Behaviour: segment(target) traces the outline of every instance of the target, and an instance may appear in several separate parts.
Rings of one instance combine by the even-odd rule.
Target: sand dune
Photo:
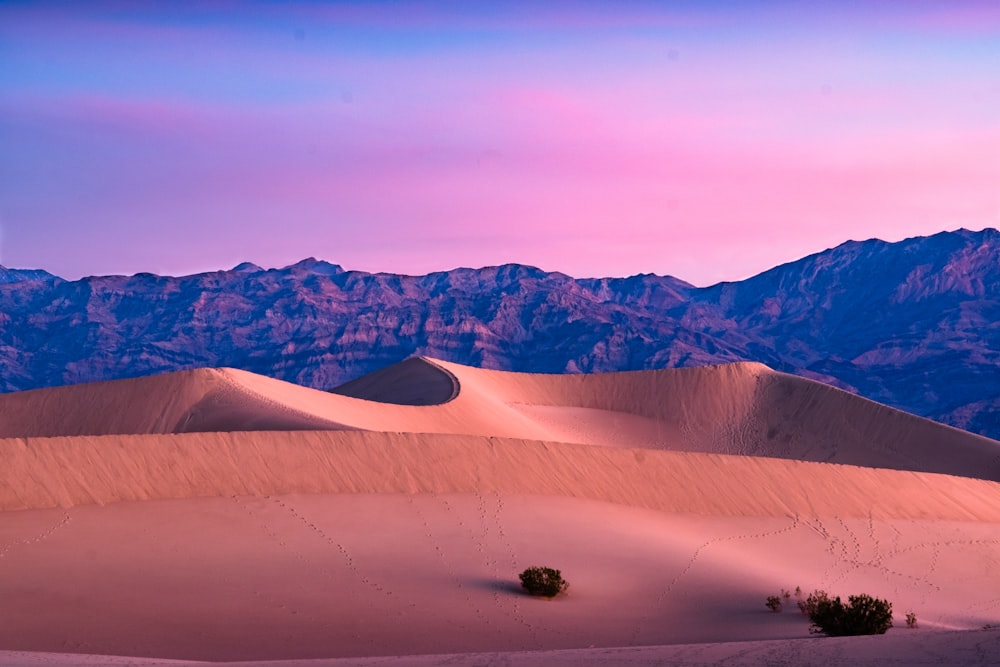
[[[1000,521],[1000,483],[945,475],[755,457],[618,448],[485,437],[365,432],[312,431],[308,432],[248,432],[134,436],[105,436],[0,440],[0,457],[7,463],[5,484],[0,487],[0,510],[33,509],[119,501],[283,493],[411,493],[494,492],[580,497],[667,511],[725,516],[834,516],[894,518],[925,518]]]
[[[295,408],[293,404],[276,400],[242,385],[231,377],[237,372],[224,369],[199,369],[147,377],[17,392],[0,396],[0,437],[70,436],[87,435],[172,433],[199,431],[279,430],[341,427],[337,423]]]
[[[993,665],[1000,657],[997,635],[981,628],[1000,625],[1000,445],[756,364],[585,376],[532,375],[479,370],[433,360],[413,359],[326,393],[230,369],[205,370],[0,396],[0,646],[0,664],[69,664],[84,654],[215,661],[306,660],[378,656],[388,664],[643,664],[653,661],[801,664],[851,659]],[[894,628],[882,638],[810,639],[807,620],[794,610],[774,615],[763,607],[766,596],[798,586],[844,595],[866,592],[893,600],[898,627],[907,611],[917,612],[921,629]],[[560,567],[572,584],[568,596],[544,602],[520,594],[515,574],[532,563]]]
[[[343,430],[460,434],[678,451],[749,455],[945,473],[1000,481],[1000,443],[894,410],[817,382],[775,372],[760,364],[743,363],[712,367],[587,375],[543,375],[481,370],[436,360],[411,359],[337,389],[341,394],[322,392],[232,369],[206,369],[136,379],[16,393],[0,397],[0,437],[250,431]]]
[[[713,516],[657,511],[586,499],[484,492],[444,494],[309,494],[155,501],[8,513],[2,525],[5,604],[0,610],[0,645],[8,649],[156,656],[206,660],[238,660],[582,648],[808,638],[808,621],[792,609],[776,615],[764,609],[764,598],[784,589],[824,587],[843,595],[865,591],[894,601],[899,626],[906,611],[917,612],[922,628],[912,631],[899,627],[892,634],[961,629],[976,631],[998,619],[1000,522],[908,519]],[[548,602],[521,595],[515,574],[535,562],[557,565],[572,584],[567,596]]]

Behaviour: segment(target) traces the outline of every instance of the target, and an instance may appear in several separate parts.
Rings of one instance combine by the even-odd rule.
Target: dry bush
[[[845,606],[839,597],[831,598],[823,591],[814,591],[800,607],[808,615],[813,624],[812,631],[830,636],[842,636],[884,634],[892,625],[892,606],[890,602],[864,594],[851,596]]]
[[[551,598],[568,589],[568,583],[562,578],[560,570],[544,567],[533,566],[526,569],[519,576],[522,585],[529,594]]]

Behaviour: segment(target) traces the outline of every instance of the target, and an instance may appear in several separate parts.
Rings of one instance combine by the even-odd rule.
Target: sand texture
[[[554,376],[485,371],[417,357],[326,393],[226,368],[0,395],[0,664],[191,664],[206,661],[293,665],[324,664],[717,664],[996,664],[999,660],[1000,595],[1000,444],[755,364],[601,375]],[[815,638],[792,598],[777,615],[764,608],[765,597],[798,587],[845,596],[865,592],[893,601],[896,625],[885,637]],[[533,564],[559,567],[571,584],[568,593],[548,602],[521,594],[516,573]],[[916,612],[920,628],[907,630],[902,617]]]

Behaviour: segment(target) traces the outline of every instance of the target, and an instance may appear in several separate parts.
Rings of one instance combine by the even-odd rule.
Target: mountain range
[[[890,243],[879,240],[852,241],[739,281],[699,288],[673,277],[646,274],[623,278],[578,279],[517,264],[475,269],[463,268],[420,276],[358,272],[312,258],[276,270],[245,263],[230,270],[175,277],[147,274],[90,277],[70,282],[40,270],[0,270],[0,390],[6,392],[209,366],[238,368],[325,390],[416,354],[493,369],[559,373],[595,372],[683,367],[747,360],[818,380],[913,413],[994,438],[1000,438],[1000,231],[976,231],[961,230]]]

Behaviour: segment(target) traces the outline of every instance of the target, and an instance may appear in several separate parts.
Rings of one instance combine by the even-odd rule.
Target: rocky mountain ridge
[[[143,274],[65,281],[44,272],[0,270],[0,390],[7,391],[135,376],[201,366],[232,366],[318,388],[329,388],[415,354],[497,369],[543,372],[590,372],[688,366],[746,360],[825,381],[895,407],[1000,439],[1000,232],[989,229],[978,232],[962,230],[890,243],[877,240],[852,241],[740,281],[699,288],[672,277],[647,274],[623,278],[578,279],[521,265],[456,270],[419,276],[357,272],[311,258],[277,270],[244,263],[231,270],[176,277]]]

